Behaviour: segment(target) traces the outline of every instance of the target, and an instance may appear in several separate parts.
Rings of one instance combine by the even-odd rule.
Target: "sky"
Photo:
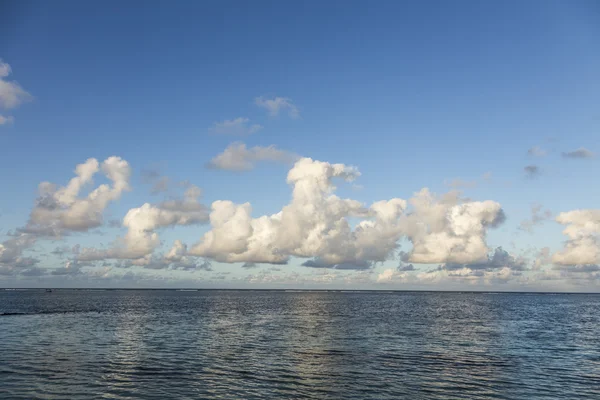
[[[600,134],[600,5],[594,1],[477,2],[317,1],[91,2],[2,1],[0,20],[0,287],[280,288],[319,289],[600,291],[600,191],[598,184]]]

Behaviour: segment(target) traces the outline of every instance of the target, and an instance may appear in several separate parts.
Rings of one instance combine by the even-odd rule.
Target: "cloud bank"
[[[213,263],[239,263],[241,270],[259,271],[248,276],[245,282],[274,284],[293,277],[284,272],[286,266],[263,271],[265,264],[285,265],[291,263],[305,267],[319,284],[339,283],[436,285],[442,282],[476,284],[528,283],[564,279],[576,281],[600,279],[600,210],[584,209],[564,212],[557,215],[556,222],[565,226],[563,233],[567,238],[563,248],[553,253],[546,247],[538,251],[532,259],[511,254],[501,247],[490,247],[487,242],[488,231],[502,225],[506,218],[502,205],[492,200],[479,201],[463,198],[458,190],[438,195],[424,187],[407,198],[394,197],[367,204],[351,198],[341,198],[336,193],[338,185],[352,185],[361,175],[357,167],[296,156],[272,146],[247,148],[242,143],[234,143],[225,150],[218,162],[234,170],[250,169],[261,161],[294,162],[285,179],[291,191],[290,201],[277,212],[269,215],[253,216],[251,204],[216,199],[209,207],[201,203],[202,192],[199,187],[188,184],[183,195],[155,203],[146,203],[128,210],[118,224],[126,229],[125,233],[104,247],[64,246],[59,244],[51,254],[62,259],[62,267],[48,268],[31,252],[36,243],[46,240],[59,241],[76,233],[84,233],[107,224],[104,215],[109,204],[119,200],[130,188],[131,169],[128,162],[114,155],[100,162],[93,157],[76,166],[73,177],[63,186],[48,182],[40,183],[36,200],[26,224],[10,234],[0,245],[0,276],[43,277],[66,277],[77,281],[109,276],[124,268],[179,271],[187,273],[211,273],[214,269]],[[197,227],[207,225],[196,242],[189,245],[179,238],[163,251],[160,236],[161,230],[181,226]],[[521,229],[528,230],[550,219],[551,212],[534,203],[531,210],[531,218],[521,223]],[[397,267],[373,273],[378,265],[395,261]],[[160,182],[161,174],[151,174],[148,183]],[[94,185],[94,178],[104,179],[106,183]],[[409,248],[399,251],[401,242],[409,244]]]

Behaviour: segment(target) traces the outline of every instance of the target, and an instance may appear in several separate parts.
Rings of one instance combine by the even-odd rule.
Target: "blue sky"
[[[60,2],[17,1],[2,4],[0,12],[0,58],[12,71],[2,80],[17,83],[32,96],[16,106],[0,108],[0,115],[12,118],[0,126],[0,166],[4,193],[0,198],[0,227],[6,241],[28,222],[30,213],[35,208],[37,184],[45,180],[65,187],[77,166],[92,157],[101,162],[111,156],[119,156],[131,166],[130,189],[103,209],[103,224],[85,232],[65,232],[58,238],[39,237],[20,256],[35,255],[39,276],[24,277],[6,260],[5,285],[34,286],[53,278],[45,273],[77,259],[77,254],[64,254],[62,259],[48,253],[57,246],[106,248],[128,229],[111,227],[131,209],[182,195],[185,188],[172,184],[168,191],[153,195],[142,171],[169,178],[172,183],[186,180],[202,189],[201,203],[209,207],[215,199],[252,204],[252,217],[277,213],[290,202],[291,190],[285,178],[292,165],[288,162],[258,162],[249,172],[207,168],[207,164],[231,144],[241,142],[248,148],[274,146],[289,155],[358,167],[362,175],[353,183],[338,185],[337,195],[369,204],[382,199],[409,198],[425,187],[440,195],[452,189],[451,181],[463,180],[462,194],[474,201],[493,200],[501,205],[507,221],[484,235],[490,251],[500,245],[515,258],[527,257],[530,265],[543,247],[560,252],[567,237],[561,234],[566,225],[553,221],[559,213],[574,210],[597,210],[600,193],[597,182],[599,140],[600,68],[600,7],[595,1],[459,2],[265,2],[128,2]],[[141,285],[227,285],[247,287],[249,273],[269,275],[269,263],[247,271],[238,264],[220,263],[212,257],[213,271],[152,270],[138,266],[118,269],[113,258],[82,265],[71,278],[73,285],[120,285],[114,278],[126,274],[151,274],[159,283],[136,281]],[[387,261],[360,271],[301,267],[303,260],[292,253],[289,263],[271,274],[281,274],[276,284],[295,285],[289,274],[300,274],[306,285],[320,285],[304,276],[332,273],[334,284],[343,286],[340,276],[360,275],[358,287],[377,287],[379,274],[398,265],[394,250]],[[192,247],[212,225],[206,221],[190,226],[163,226],[156,231],[163,243],[152,255],[166,253],[176,239]],[[550,263],[535,274],[560,275],[553,284],[576,289],[582,275],[570,276],[564,269],[579,265]],[[243,118],[246,126],[260,125],[252,134],[238,135],[215,132],[216,124]],[[531,206],[538,203],[552,214],[525,233],[518,228],[522,221],[531,218]],[[528,269],[502,287],[542,285]],[[421,284],[401,274],[390,275],[389,287],[410,288]],[[103,268],[113,280],[81,282],[82,275]],[[287,99],[277,113],[257,100]],[[447,263],[441,261],[417,266],[417,271],[429,271]],[[101,173],[79,195],[84,196],[104,180]],[[438,287],[466,284],[448,276]],[[581,148],[590,151],[572,159],[562,155]],[[537,166],[535,176],[528,176],[525,166]],[[536,146],[543,150],[533,157],[527,151]],[[586,265],[595,265],[594,259],[583,259]],[[485,269],[494,275],[500,266]]]

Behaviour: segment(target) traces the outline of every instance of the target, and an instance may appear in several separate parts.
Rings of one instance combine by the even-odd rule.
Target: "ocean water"
[[[513,399],[600,398],[600,296],[579,294],[505,294],[479,293],[219,291],[89,291],[59,290],[49,293],[42,291],[0,291],[0,398],[88,399],[93,398],[123,399],[212,398],[235,399],[273,398],[354,399],[395,399],[500,398]]]

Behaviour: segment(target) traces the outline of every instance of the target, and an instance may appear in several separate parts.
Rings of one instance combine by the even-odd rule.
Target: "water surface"
[[[376,292],[193,291],[87,291],[59,290],[49,293],[42,291],[0,291],[0,398],[145,399],[185,398],[312,398],[316,399],[479,398],[600,398],[600,295],[566,294],[531,294]]]

